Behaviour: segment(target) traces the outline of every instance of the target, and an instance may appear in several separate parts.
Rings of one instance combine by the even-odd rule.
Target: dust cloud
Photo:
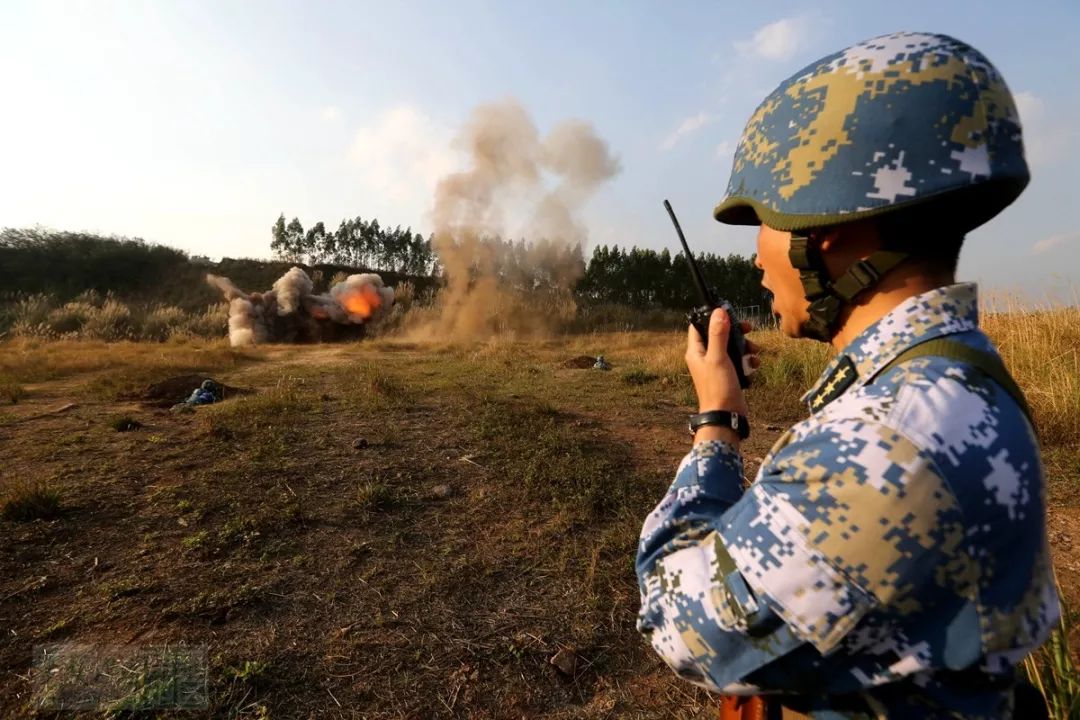
[[[584,270],[582,250],[588,232],[581,218],[581,208],[602,184],[621,170],[606,144],[589,124],[575,119],[559,123],[543,138],[525,109],[513,99],[476,108],[455,141],[467,158],[467,168],[443,177],[436,185],[433,205],[434,247],[443,269],[445,284],[419,334],[445,340],[473,340],[508,334],[527,337],[547,334],[575,311],[571,289]],[[507,239],[509,233],[526,239],[515,243]]]

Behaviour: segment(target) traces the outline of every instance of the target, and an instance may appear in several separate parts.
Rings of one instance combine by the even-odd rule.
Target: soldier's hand
[[[698,331],[691,325],[688,329],[688,341],[685,359],[693,381],[699,404],[699,411],[724,410],[748,416],[748,409],[743,391],[740,387],[734,365],[726,351],[730,327],[727,313],[721,309],[715,309],[710,318],[708,346],[707,350]],[[747,352],[750,357],[749,363],[753,367],[758,367],[757,346],[747,340]],[[744,332],[749,332],[749,323],[740,323]]]

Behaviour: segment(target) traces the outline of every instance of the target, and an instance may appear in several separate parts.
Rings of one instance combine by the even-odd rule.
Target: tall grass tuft
[[[1071,655],[1068,643],[1071,627],[1071,616],[1063,603],[1059,625],[1044,646],[1024,659],[1023,667],[1029,681],[1044,695],[1052,720],[1073,720],[1080,716],[1080,675]]]
[[[158,306],[150,309],[143,318],[140,334],[141,339],[158,342],[167,340],[174,334],[185,331],[188,320],[188,314],[181,309],[173,306]]]
[[[117,300],[110,298],[88,318],[82,329],[80,336],[90,339],[94,339],[109,342],[138,339],[138,332],[131,309]]]
[[[60,493],[46,482],[40,481],[18,481],[0,491],[0,517],[6,520],[21,522],[39,519],[46,520],[52,519],[60,515],[61,505]]]
[[[49,296],[42,294],[36,294],[23,297],[17,300],[14,305],[13,316],[17,321],[31,326],[45,323],[53,307],[53,301]]]
[[[85,302],[73,301],[49,312],[46,322],[51,334],[56,337],[71,336],[77,336],[91,316],[97,313],[98,308]]]
[[[16,404],[26,396],[26,391],[24,387],[13,378],[0,372],[0,400],[12,405]]]
[[[224,337],[227,332],[228,320],[228,304],[224,303],[212,304],[202,313],[189,315],[182,329],[173,335],[175,336],[180,334],[204,338],[215,338]]]

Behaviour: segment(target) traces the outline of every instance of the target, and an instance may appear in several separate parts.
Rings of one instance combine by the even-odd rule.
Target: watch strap
[[[695,414],[690,416],[689,427],[690,433],[694,434],[700,428],[706,426],[713,426],[726,427],[735,431],[740,439],[744,440],[749,436],[750,430],[749,423],[746,417],[740,414],[723,410],[714,410]]]

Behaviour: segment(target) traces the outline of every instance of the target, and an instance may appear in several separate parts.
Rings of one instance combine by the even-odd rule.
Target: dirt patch
[[[581,355],[568,359],[562,363],[562,367],[573,369],[588,369],[593,367],[596,362],[596,357],[585,355]]]
[[[137,400],[149,405],[157,407],[168,407],[174,404],[182,402],[209,377],[202,374],[184,374],[153,383],[141,391],[125,399]],[[223,393],[223,401],[238,395],[250,394],[253,390],[242,388],[234,387],[219,383]]]

